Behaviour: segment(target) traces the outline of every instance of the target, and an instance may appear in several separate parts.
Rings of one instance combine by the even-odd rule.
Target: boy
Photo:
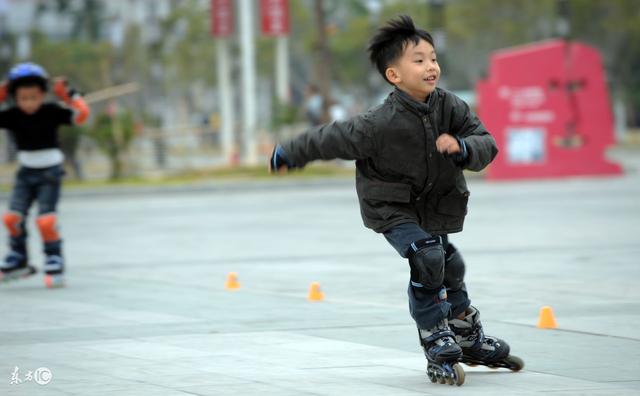
[[[319,126],[274,148],[270,164],[272,172],[303,167],[313,159],[356,159],[356,185],[362,217],[366,226],[383,235],[402,257],[408,259],[411,273],[408,289],[410,312],[417,325],[421,343],[428,361],[428,374],[431,381],[463,384],[464,372],[456,361],[520,370],[522,360],[509,355],[509,347],[503,340],[483,335],[478,310],[470,305],[464,281],[465,264],[459,252],[449,241],[448,235],[462,230],[469,195],[462,169],[480,171],[492,161],[498,151],[494,140],[476,116],[470,112],[468,105],[451,93],[436,87],[440,74],[432,37],[424,30],[416,29],[410,17],[402,16],[380,29],[369,44],[370,58],[386,81],[395,87],[384,103],[351,120]]]
[[[0,104],[10,97],[16,105],[0,112],[0,127],[8,130],[17,147],[19,165],[8,211],[2,218],[9,233],[10,252],[0,266],[0,281],[14,279],[31,275],[36,271],[28,262],[27,236],[26,218],[32,203],[37,200],[39,213],[36,223],[44,243],[45,262],[44,269],[46,286],[50,288],[63,286],[64,263],[62,253],[62,242],[58,229],[56,208],[60,192],[64,158],[58,142],[58,127],[63,125],[84,123],[89,115],[89,108],[83,99],[60,78],[54,83],[53,92],[66,106],[53,103],[43,103],[48,89],[48,77],[46,71],[38,65],[31,63],[21,63],[11,69],[6,82],[0,83]]]

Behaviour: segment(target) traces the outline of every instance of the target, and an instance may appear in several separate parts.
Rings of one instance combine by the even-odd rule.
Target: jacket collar
[[[408,110],[419,115],[424,115],[429,113],[434,110],[436,92],[435,90],[428,96],[425,102],[420,102],[411,97],[410,95],[403,91],[397,88],[395,88],[391,95],[396,98],[397,101]]]

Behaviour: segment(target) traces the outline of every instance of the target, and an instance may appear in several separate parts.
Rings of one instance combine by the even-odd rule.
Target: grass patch
[[[220,180],[229,181],[241,181],[269,179],[308,179],[334,177],[339,178],[347,178],[354,177],[354,169],[330,164],[311,164],[303,170],[294,170],[284,175],[275,175],[269,174],[265,166],[245,166],[186,171],[171,175],[164,175],[152,177],[126,177],[116,180],[93,180],[81,181],[73,179],[64,179],[64,189],[78,189],[107,188],[111,186],[161,186],[182,185],[204,183]],[[0,191],[7,192],[11,190],[13,184],[4,184],[0,186]]]

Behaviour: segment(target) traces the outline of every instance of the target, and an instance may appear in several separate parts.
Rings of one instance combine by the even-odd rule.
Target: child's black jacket
[[[378,232],[383,232],[395,225],[408,222],[417,222],[428,232],[438,234],[458,232],[462,230],[469,194],[462,168],[478,171],[487,166],[496,155],[498,151],[495,141],[480,121],[470,110],[467,104],[450,92],[437,88],[429,97],[426,103],[419,103],[397,89],[388,96],[384,103],[363,114],[342,122],[336,122],[313,128],[281,145],[288,157],[296,166],[301,167],[314,160],[325,160],[338,158],[356,161],[356,186],[364,225]],[[464,140],[470,154],[462,167],[437,151],[435,142],[438,136],[444,133],[458,136]]]

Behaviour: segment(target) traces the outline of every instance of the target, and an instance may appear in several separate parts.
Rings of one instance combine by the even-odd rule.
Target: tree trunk
[[[330,94],[331,84],[331,55],[328,44],[326,29],[326,18],[324,6],[324,0],[315,0],[314,5],[315,17],[317,24],[318,35],[316,45],[316,55],[315,70],[316,78],[315,85],[319,88],[323,103],[323,111],[322,122],[329,122],[329,116],[328,111],[331,98]]]

